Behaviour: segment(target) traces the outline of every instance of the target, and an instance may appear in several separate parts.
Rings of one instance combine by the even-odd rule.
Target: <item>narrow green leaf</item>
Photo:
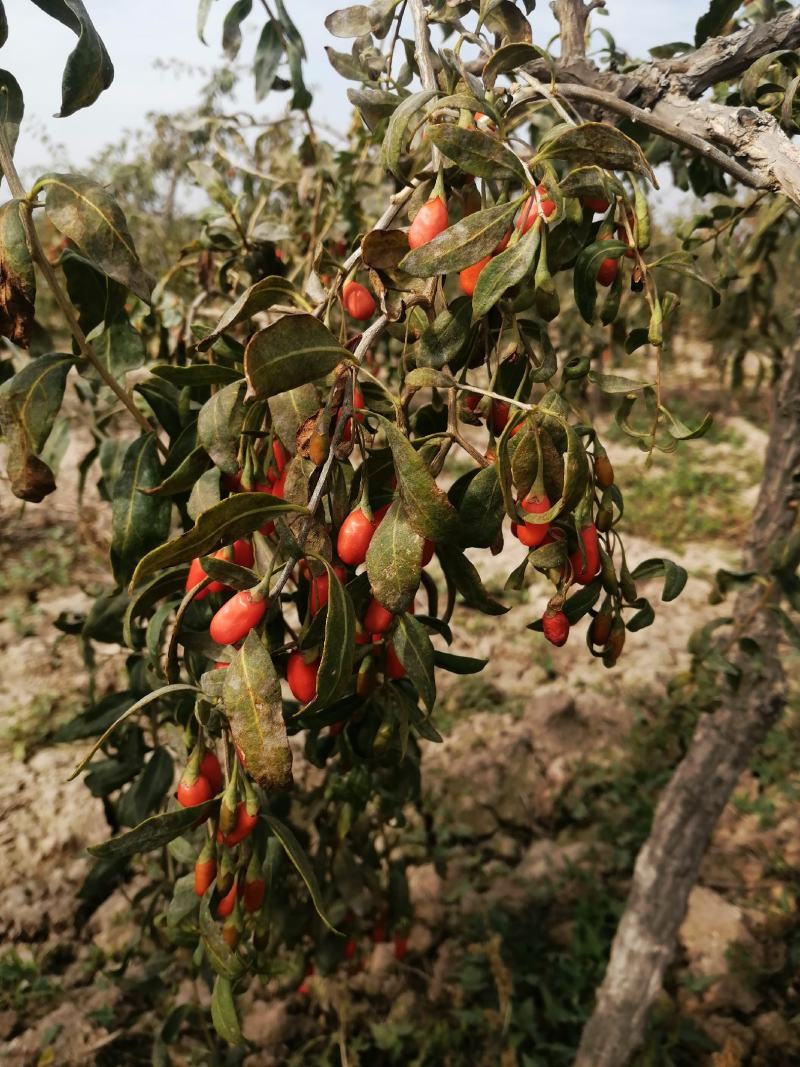
[[[434,649],[429,635],[424,625],[409,613],[399,615],[392,639],[398,657],[405,668],[409,679],[415,687],[428,711],[432,711],[436,698],[436,690],[434,664]]]
[[[462,596],[467,605],[489,615],[501,615],[511,609],[497,601],[487,592],[475,567],[460,549],[449,546],[440,546],[436,552],[445,575]]]
[[[244,366],[250,395],[269,397],[323,378],[342,361],[352,361],[351,354],[339,344],[336,338],[319,320],[307,314],[285,316],[258,332],[250,340],[246,348]]]
[[[578,257],[574,270],[573,282],[576,305],[585,321],[591,324],[594,320],[596,300],[596,280],[599,269],[606,258],[619,259],[625,254],[627,247],[624,243],[616,240],[595,242],[583,249]]]
[[[84,5],[80,0],[32,0],[37,6],[73,31],[78,38],[78,43],[67,59],[62,78],[62,101],[60,117],[67,117],[80,109],[91,105],[112,82],[114,74],[113,65],[104,45],[94,26]]]
[[[387,169],[400,181],[405,180],[400,167],[400,159],[402,154],[406,133],[410,123],[415,114],[437,95],[437,91],[428,89],[413,94],[402,100],[395,109],[389,121],[381,148],[380,159],[381,165]]]
[[[458,518],[444,491],[438,486],[425,462],[406,436],[393,423],[379,415],[374,415],[384,430],[394,461],[399,493],[404,505],[411,526],[420,534],[438,544],[456,537],[458,533]]]
[[[457,655],[434,649],[434,665],[449,672],[461,675],[469,675],[479,673],[484,669],[489,661]]]
[[[416,277],[431,277],[451,271],[459,271],[475,263],[493,251],[508,229],[515,214],[521,203],[521,199],[509,203],[501,204],[473,213],[447,229],[427,243],[412,251],[399,264],[403,270]]]
[[[249,286],[223,314],[212,332],[198,344],[198,350],[204,351],[211,347],[225,331],[278,303],[293,303],[308,310],[307,302],[288,279],[271,275]]]
[[[324,924],[333,933],[343,937],[340,931],[335,928],[325,912],[320,888],[315,874],[307,855],[300,845],[291,829],[283,822],[270,813],[265,813],[264,818],[283,847],[286,853],[305,883],[317,913]]]
[[[380,523],[369,545],[366,560],[366,567],[373,595],[382,605],[395,614],[403,613],[410,605],[419,586],[424,539],[410,524],[403,502],[395,500]]]
[[[428,139],[465,172],[480,177],[496,179],[515,178],[524,186],[529,186],[529,176],[521,160],[497,137],[478,129],[468,129],[449,123],[428,125]]]
[[[292,783],[292,758],[283,717],[280,681],[267,648],[255,632],[251,632],[225,672],[223,703],[234,741],[242,750],[249,775],[268,791],[288,789]]]
[[[217,975],[214,985],[211,1002],[211,1010],[212,1022],[217,1033],[227,1042],[232,1045],[243,1045],[244,1041],[239,1024],[230,981]]]
[[[555,158],[565,159],[578,164],[599,166],[612,170],[633,171],[646,177],[657,187],[654,173],[638,144],[616,127],[606,123],[588,122],[578,126],[564,127],[540,148],[534,162]]]
[[[328,577],[328,601],[326,608],[323,648],[317,675],[317,694],[303,709],[304,714],[323,709],[336,701],[343,693],[351,682],[355,644],[355,610],[349,595],[330,563],[321,556],[308,552],[306,553],[325,567]]]
[[[141,265],[122,210],[107,189],[89,178],[78,174],[48,173],[37,180],[32,194],[44,191],[46,214],[56,229],[75,242],[84,254],[97,268],[129,289],[143,300],[148,303],[154,282]]]
[[[146,577],[165,567],[180,563],[186,563],[198,556],[206,555],[219,548],[251,533],[275,517],[291,512],[307,514],[307,509],[303,506],[265,493],[236,493],[199,514],[194,527],[183,535],[154,549],[141,559],[129,584],[132,591]]]
[[[509,288],[520,283],[533,271],[537,252],[541,238],[538,222],[521,238],[492,259],[480,273],[472,300],[472,319],[473,323],[483,318]]]
[[[235,474],[239,469],[238,455],[242,430],[244,425],[245,411],[243,402],[246,384],[243,380],[238,380],[221,389],[205,402],[199,413],[197,424],[197,440],[214,462],[224,473]]]
[[[661,600],[667,602],[673,600],[681,593],[688,579],[688,572],[681,566],[668,559],[658,558],[652,558],[642,562],[632,571],[632,576],[635,581],[664,576],[664,583]]]
[[[270,18],[263,27],[256,48],[253,65],[253,70],[255,81],[255,95],[258,102],[262,101],[267,95],[272,87],[284,50],[278,22]]]
[[[88,848],[91,854],[98,857],[126,857],[150,851],[160,847],[183,833],[191,827],[209,817],[218,801],[213,799],[202,804],[187,808],[181,808],[152,816],[131,830]]]

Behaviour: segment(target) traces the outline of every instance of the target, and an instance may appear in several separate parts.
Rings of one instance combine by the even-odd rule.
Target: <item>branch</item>
[[[699,97],[705,90],[718,83],[735,79],[757,60],[770,52],[786,49],[791,50],[800,46],[800,9],[793,9],[778,17],[762,24],[747,27],[727,36],[712,38],[688,55],[654,64],[656,70],[674,78],[682,90],[691,98]]]
[[[591,10],[605,7],[605,0],[553,0],[550,5],[559,24],[560,47],[561,63],[566,64],[585,60],[586,52],[586,27]]]
[[[423,0],[409,0],[414,28],[415,46],[415,54],[420,73],[421,82],[424,88],[434,90],[438,89],[428,29],[426,8]],[[434,170],[438,170],[441,162],[441,155],[439,149],[434,147],[432,151],[432,163]]]
[[[668,122],[658,114],[658,108],[649,111],[632,104],[610,92],[592,87],[567,83],[557,85],[557,93],[569,99],[583,100],[620,115],[661,135],[675,143],[679,144],[710,160],[741,183],[752,188],[764,188],[768,183],[742,166],[723,152],[716,148],[705,138],[681,128],[673,122]]]

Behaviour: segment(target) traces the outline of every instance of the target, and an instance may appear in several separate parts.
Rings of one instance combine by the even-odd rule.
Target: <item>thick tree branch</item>
[[[713,162],[739,182],[751,188],[763,188],[769,183],[752,173],[711,144],[707,139],[666,120],[656,111],[651,112],[630,103],[611,92],[588,86],[571,84],[559,84],[556,91],[568,99],[580,100],[592,103],[653,131],[676,143],[688,148]]]
[[[586,59],[586,27],[589,16],[593,10],[605,7],[605,0],[553,0],[550,5],[559,24],[561,62],[567,64]]]
[[[771,52],[783,49],[796,49],[800,43],[800,9],[794,9],[765,23],[745,28],[727,36],[712,38],[697,49],[685,56],[653,64],[655,76],[664,73],[674,80],[688,97],[696,98],[713,85],[734,79],[742,74],[758,59]]]

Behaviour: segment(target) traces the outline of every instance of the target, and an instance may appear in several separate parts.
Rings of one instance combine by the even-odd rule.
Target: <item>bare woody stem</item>
[[[605,0],[591,0],[587,3],[582,0],[553,0],[551,7],[560,27],[560,39],[561,61],[565,64],[584,59],[586,54],[585,36],[588,19],[592,10],[605,7]]]
[[[56,275],[41,245],[32,217],[32,207],[15,166],[4,125],[0,122],[0,170],[6,178],[12,196],[20,200],[22,208],[21,217],[30,254],[40,270],[63,314],[82,356],[88,361],[145,432],[155,431],[144,415],[136,406],[131,394],[114,378],[95,353],[78,321],[73,308]],[[156,444],[163,454],[167,452],[166,448],[156,435]]]
[[[434,66],[424,0],[409,0],[414,28],[415,46],[415,53],[420,73],[421,82],[425,89],[434,90],[438,88]],[[441,154],[435,146],[432,151],[432,162],[434,170],[438,170],[441,162]]]

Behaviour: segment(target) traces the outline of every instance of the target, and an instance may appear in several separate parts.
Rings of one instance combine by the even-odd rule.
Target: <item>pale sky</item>
[[[60,84],[64,62],[76,39],[72,33],[28,0],[4,0],[9,22],[9,38],[0,55],[0,65],[10,69],[22,86],[27,112],[17,150],[17,162],[27,178],[34,178],[38,169],[81,169],[81,163],[125,130],[142,127],[147,111],[177,111],[192,104],[203,78],[199,71],[176,77],[175,73],[154,68],[155,62],[178,58],[193,67],[209,69],[225,60],[220,43],[222,21],[233,0],[214,0],[206,32],[207,48],[200,43],[195,32],[197,0],[84,0],[115,65],[115,80],[94,105],[65,119],[51,117],[60,107]],[[695,21],[708,8],[708,0],[608,0],[609,17],[594,21],[612,32],[619,45],[636,55],[644,56],[649,46],[676,40],[692,40]],[[287,9],[303,34],[309,56],[305,72],[309,87],[315,94],[313,114],[338,129],[346,129],[348,83],[332,70],[323,48],[327,44],[346,52],[349,42],[331,38],[323,26],[324,17],[336,6],[347,6],[348,0],[286,0]],[[249,76],[239,104],[257,115],[274,116],[283,112],[288,94],[275,94],[256,106]],[[257,0],[246,23],[240,62],[249,62],[264,18]],[[544,45],[556,28],[546,0],[541,0],[532,18],[535,42]],[[54,156],[41,142],[38,132],[66,148]]]

